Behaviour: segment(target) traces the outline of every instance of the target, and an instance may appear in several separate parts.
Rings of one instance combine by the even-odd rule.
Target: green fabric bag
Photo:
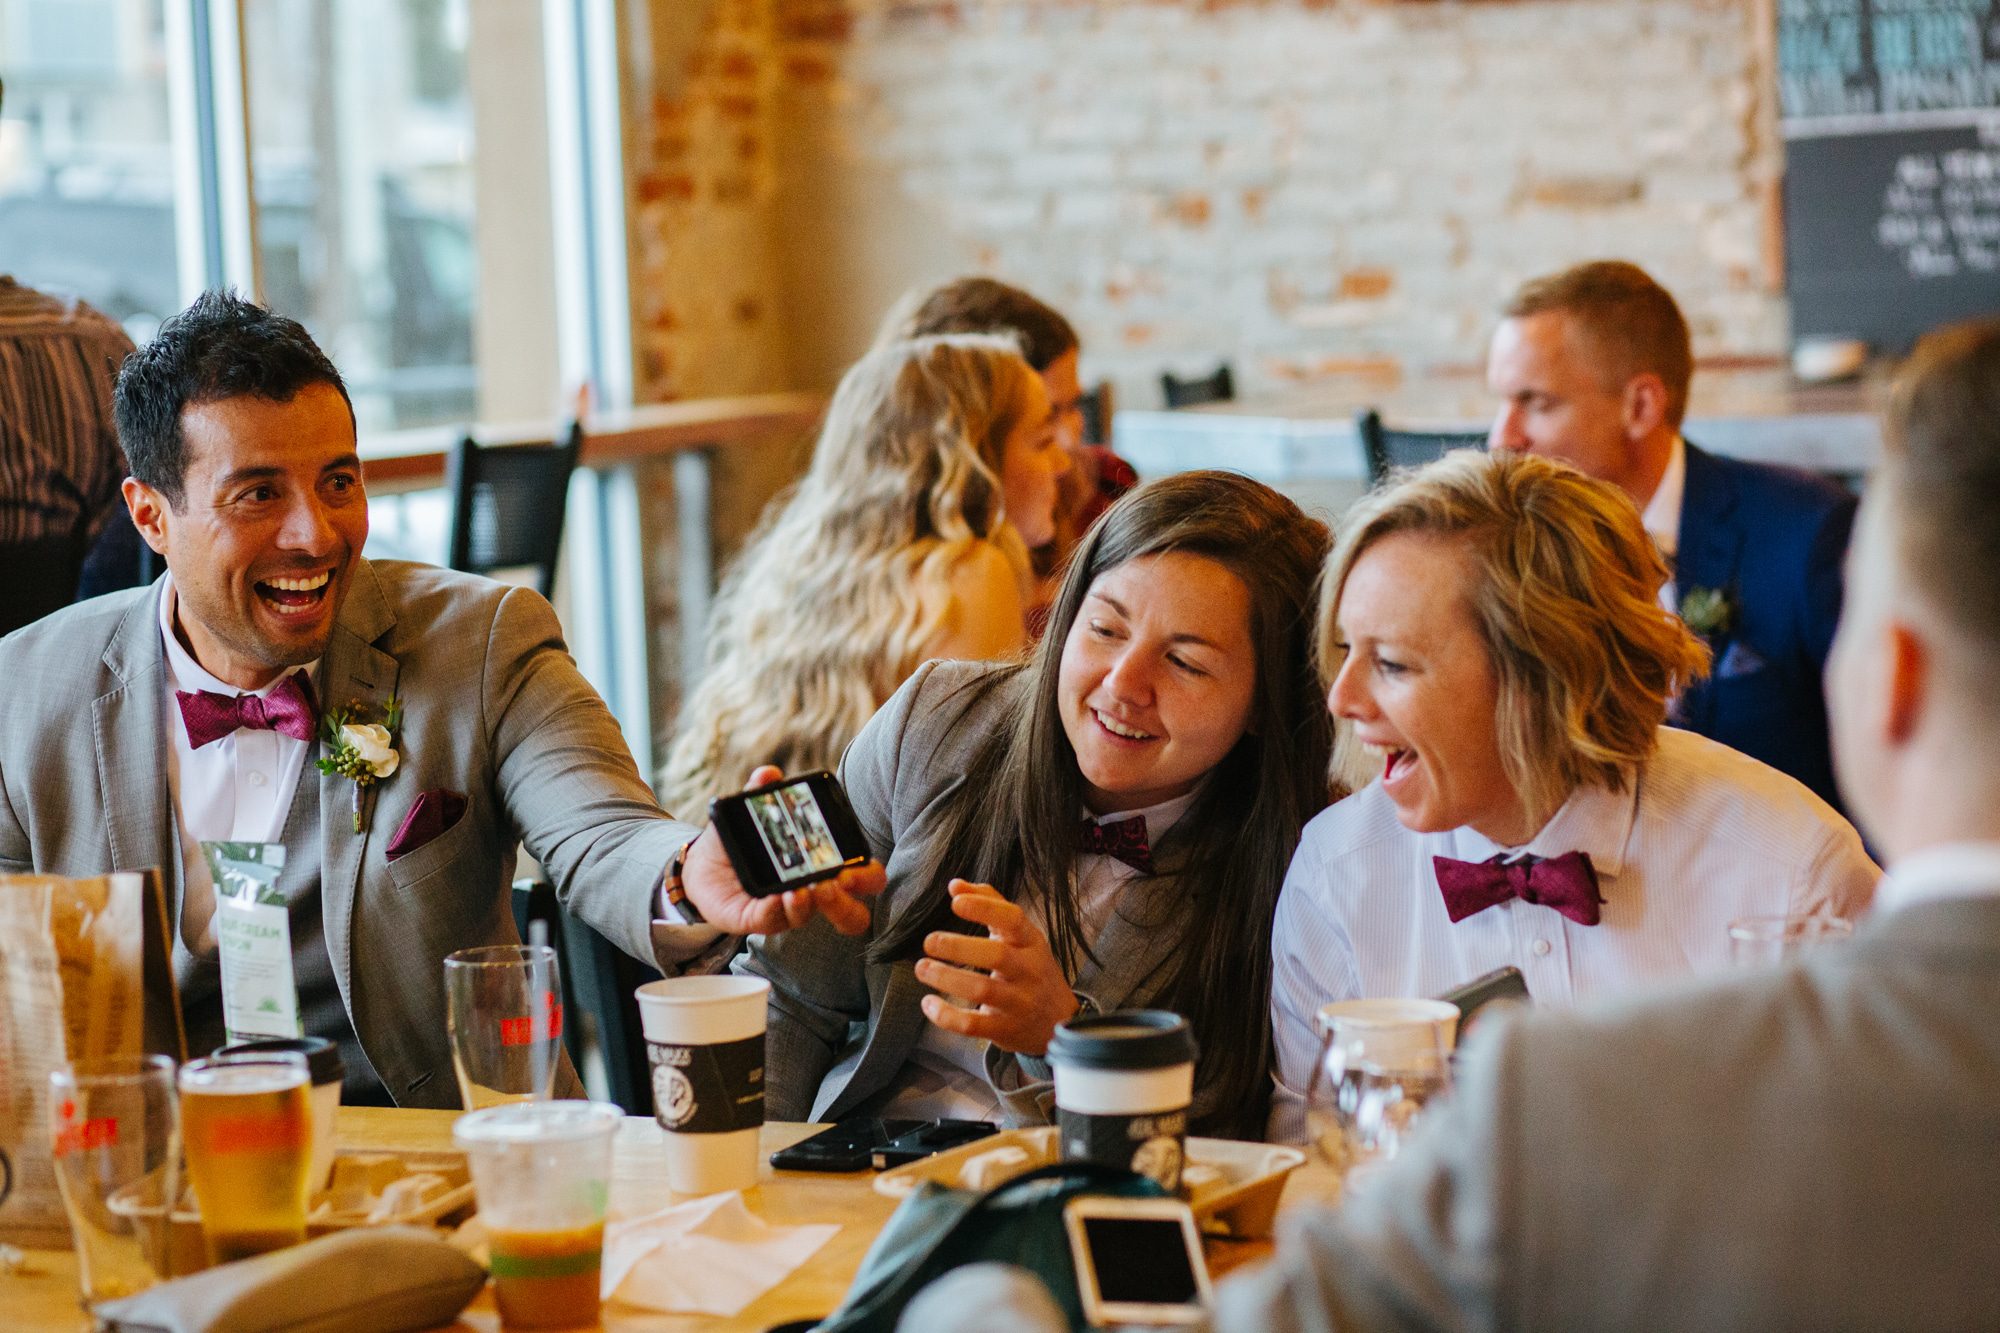
[[[841,1307],[816,1327],[815,1333],[893,1333],[904,1307],[926,1284],[955,1267],[985,1261],[1009,1262],[1031,1271],[1045,1283],[1075,1330],[1085,1329],[1076,1274],[1063,1219],[1064,1203],[1080,1194],[1159,1198],[1166,1193],[1154,1180],[1131,1171],[1072,1161],[1034,1169],[983,1194],[923,1182],[895,1211],[869,1250]]]

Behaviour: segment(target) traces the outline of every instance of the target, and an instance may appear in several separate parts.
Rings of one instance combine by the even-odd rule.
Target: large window
[[[0,0],[0,76],[5,85],[0,107],[0,270],[28,283],[76,294],[126,324],[135,341],[149,337],[162,319],[181,305],[176,256],[174,176],[162,0]]]
[[[586,326],[593,297],[572,295],[560,311],[555,290],[586,225],[555,214],[550,201],[582,195],[550,184],[584,161],[597,76],[583,77],[586,29],[607,25],[612,0],[0,0],[0,271],[31,285],[74,294],[121,320],[140,342],[203,286],[231,285],[304,322],[348,377],[363,439],[411,426],[554,417],[569,387],[593,378],[601,405],[617,406],[622,395],[558,330]]]

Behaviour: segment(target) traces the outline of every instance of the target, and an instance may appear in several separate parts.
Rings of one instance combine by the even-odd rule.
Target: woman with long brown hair
[[[1201,1048],[1190,1124],[1198,1132],[1256,1136],[1262,1129],[1269,1086],[1269,926],[1284,870],[1303,824],[1325,803],[1330,730],[1309,656],[1312,584],[1327,543],[1326,528],[1268,487],[1233,474],[1203,471],[1160,479],[1118,502],[1079,549],[1034,657],[1014,664],[931,663],[918,671],[850,746],[840,770],[873,852],[890,877],[867,938],[843,938],[821,923],[756,941],[736,966],[772,980],[766,1102],[773,1119],[832,1119],[846,1114],[1001,1116],[1017,1124],[1048,1120],[1053,1102],[1043,1057],[1054,1026],[1084,1008],[1168,1007],[1189,1019]]]

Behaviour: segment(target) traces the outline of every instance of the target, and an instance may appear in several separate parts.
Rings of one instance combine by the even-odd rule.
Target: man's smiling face
[[[215,676],[242,689],[259,689],[282,671],[322,657],[368,533],[368,516],[353,420],[342,394],[330,384],[312,383],[284,402],[246,394],[187,405],[180,417],[188,458],[178,507],[145,483],[128,479],[125,490],[137,526],[168,564],[178,598],[177,627],[197,661]]]

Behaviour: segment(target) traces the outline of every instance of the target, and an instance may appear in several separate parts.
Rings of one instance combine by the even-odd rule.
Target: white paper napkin
[[[798,1268],[839,1230],[837,1223],[782,1227],[768,1224],[747,1210],[740,1191],[706,1196],[645,1216],[606,1224],[601,1285],[604,1299],[663,1312],[733,1316]]]

